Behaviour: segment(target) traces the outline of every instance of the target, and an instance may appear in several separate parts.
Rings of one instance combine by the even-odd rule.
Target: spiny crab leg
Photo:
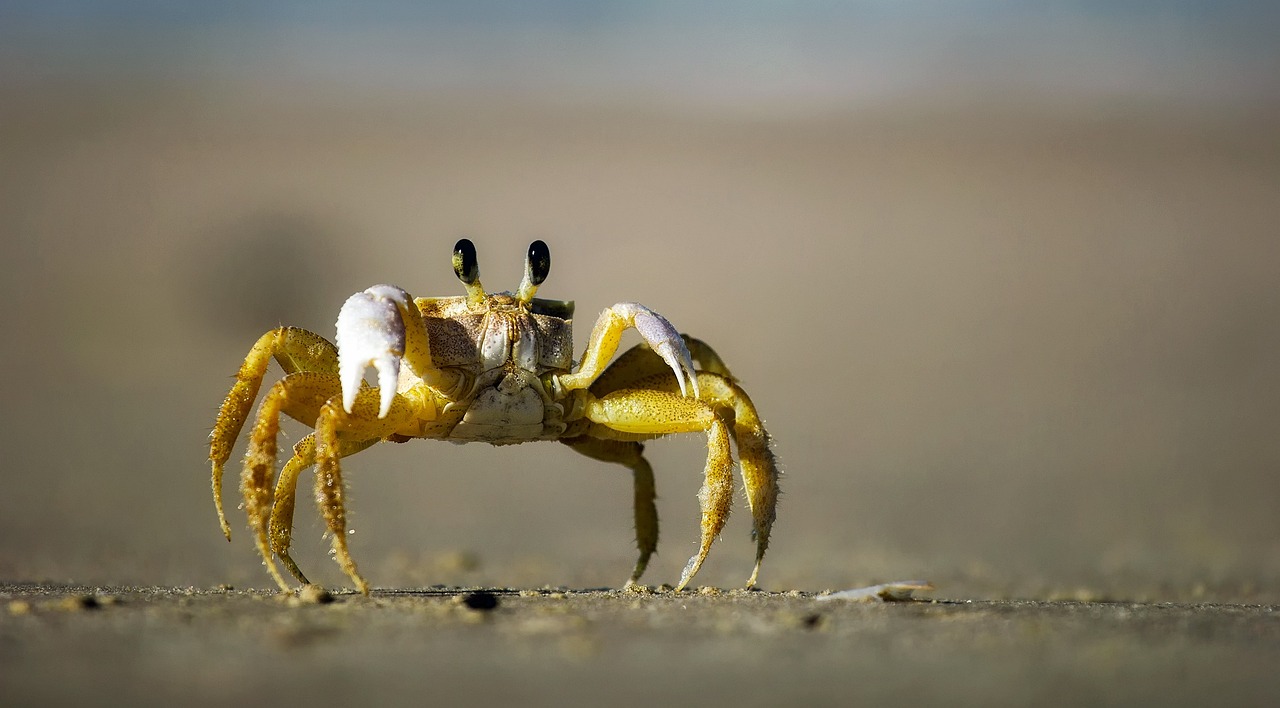
[[[639,303],[624,302],[616,304],[602,312],[594,327],[577,372],[558,377],[557,386],[564,391],[587,388],[602,372],[617,350],[623,332],[628,328],[635,328],[648,346],[658,354],[674,373],[683,396],[701,397],[691,354],[679,332],[665,317]]]
[[[416,314],[416,308],[407,292],[391,285],[377,285],[350,297],[341,308],[337,322],[338,366],[342,389],[344,411],[350,413],[368,367],[372,366],[377,373],[380,398],[379,418],[385,418],[390,410],[397,388],[401,360],[406,352],[406,329],[402,311],[412,307]]]

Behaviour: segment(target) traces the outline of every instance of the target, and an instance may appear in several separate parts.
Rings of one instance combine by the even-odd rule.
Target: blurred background
[[[206,436],[239,363],[259,334],[285,323],[331,336],[338,307],[350,293],[387,281],[418,295],[461,294],[448,258],[457,237],[474,239],[488,288],[515,288],[529,241],[548,241],[554,264],[542,295],[577,300],[579,350],[598,311],[619,300],[645,302],[721,351],[763,413],[785,467],[784,493],[762,587],[815,590],[918,577],[934,580],[943,596],[1058,596],[1275,601],[1280,597],[1280,53],[1280,9],[1264,2],[707,2],[444,2],[191,4],[9,0],[0,6],[0,332],[6,412],[0,431],[0,579],[147,585],[271,587],[243,525],[230,469],[231,545],[220,536],[209,491]],[[419,441],[378,447],[346,461],[356,562],[374,585],[620,586],[634,562],[629,475],[552,443],[501,448]],[[644,580],[673,583],[695,547],[704,440],[686,436],[650,444],[663,523],[660,552]],[[749,517],[743,499],[698,580],[734,588],[751,572]],[[295,527],[296,558],[315,581],[344,587],[305,492]]]

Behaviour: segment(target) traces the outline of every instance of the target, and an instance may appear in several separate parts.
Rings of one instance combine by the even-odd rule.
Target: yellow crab
[[[698,571],[729,515],[733,487],[730,439],[737,445],[742,479],[753,515],[756,563],[746,586],[754,587],[775,516],[779,473],[768,435],[753,405],[717,354],[703,342],[681,334],[661,315],[638,303],[618,303],[601,313],[577,369],[572,362],[572,302],[533,297],[550,270],[550,250],[541,240],[530,245],[519,291],[487,294],[480,283],[475,247],[465,238],[455,245],[452,267],[466,289],[465,296],[414,299],[401,288],[382,284],[351,296],[339,311],[336,346],[319,335],[295,327],[280,327],[262,336],[249,352],[223,404],[210,437],[213,494],[223,533],[231,539],[221,495],[223,470],[259,390],[269,362],[274,357],[286,373],[263,397],[249,440],[241,483],[249,525],[268,570],[283,591],[291,590],[275,564],[276,556],[300,583],[309,583],[289,554],[297,479],[301,471],[315,464],[315,498],[328,526],[336,562],[363,594],[370,590],[348,552],[343,481],[338,460],[382,441],[404,442],[414,437],[497,444],[557,439],[590,458],[627,465],[634,475],[634,513],[639,556],[626,586],[635,587],[657,545],[658,531],[653,474],[640,442],[673,433],[705,432],[710,447],[701,492],[701,545],[684,569],[676,590],[682,590]],[[281,413],[314,428],[298,443],[273,485]],[[635,328],[645,340],[610,363],[627,328]],[[377,388],[363,381],[369,366],[377,372]]]

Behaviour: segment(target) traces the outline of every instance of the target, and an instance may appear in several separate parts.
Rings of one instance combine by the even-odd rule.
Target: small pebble
[[[499,602],[498,597],[493,593],[485,591],[474,591],[460,596],[460,602],[468,608],[475,611],[484,612],[493,610],[498,607]]]
[[[102,606],[97,597],[90,595],[78,595],[67,597],[58,602],[55,606],[59,609],[70,612],[93,610],[99,609]]]

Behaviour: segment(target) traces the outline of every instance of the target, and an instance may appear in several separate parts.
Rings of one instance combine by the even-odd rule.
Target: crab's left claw
[[[696,372],[691,353],[683,337],[666,318],[644,305],[633,302],[621,302],[608,308],[602,312],[594,327],[577,372],[556,377],[554,386],[560,391],[570,391],[589,387],[605,369],[618,347],[623,331],[629,328],[635,328],[649,348],[659,355],[673,373],[683,396],[701,397]]]
[[[337,322],[337,340],[339,372],[342,388],[344,410],[350,414],[368,366],[373,366],[377,373],[380,396],[379,418],[384,418],[390,410],[397,388],[400,366],[406,348],[406,330],[401,308],[413,307],[409,294],[399,288],[387,285],[378,285],[351,296],[341,308]]]
[[[665,361],[675,374],[682,396],[700,397],[695,369],[691,354],[683,338],[673,325],[663,316],[647,307],[638,303],[620,303],[614,307],[631,322],[647,344]]]

